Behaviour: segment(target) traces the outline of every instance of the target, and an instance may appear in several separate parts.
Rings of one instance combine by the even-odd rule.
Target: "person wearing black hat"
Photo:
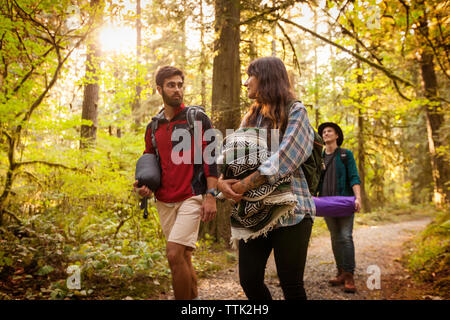
[[[355,160],[352,151],[341,148],[344,138],[342,130],[336,123],[330,122],[325,122],[319,126],[318,131],[325,144],[325,149],[323,153],[324,163],[326,168],[319,186],[319,197],[330,196],[355,196],[355,211],[357,212],[361,209],[360,180]],[[331,236],[332,248],[335,259],[338,272],[336,278],[330,280],[329,283],[334,286],[344,284],[344,291],[354,293],[356,289],[353,276],[355,268],[355,256],[354,245],[352,235],[353,228],[354,214],[349,216],[337,217],[324,217]]]

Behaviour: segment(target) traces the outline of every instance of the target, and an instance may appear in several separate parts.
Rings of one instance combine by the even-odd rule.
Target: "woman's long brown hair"
[[[287,109],[289,102],[295,99],[286,69],[283,63],[279,58],[273,57],[262,57],[251,62],[247,69],[248,76],[254,76],[258,80],[257,95],[255,101],[251,106],[244,118],[244,125],[247,127],[255,126],[259,113],[263,116],[265,120],[269,122],[269,128],[274,129],[280,129],[283,133],[287,125],[287,121],[289,112]]]

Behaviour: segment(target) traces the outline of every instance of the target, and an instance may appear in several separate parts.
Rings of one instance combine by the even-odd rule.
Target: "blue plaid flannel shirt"
[[[295,214],[285,218],[280,221],[277,226],[289,226],[297,224],[308,214],[314,221],[316,212],[316,208],[308,187],[306,178],[300,166],[312,153],[314,137],[314,131],[309,121],[306,108],[300,102],[296,102],[292,107],[289,113],[288,122],[285,133],[279,146],[278,151],[272,154],[258,169],[262,175],[267,176],[268,183],[274,183],[279,179],[289,174],[293,174],[293,179],[291,183],[292,192],[295,194],[298,202],[295,210]]]

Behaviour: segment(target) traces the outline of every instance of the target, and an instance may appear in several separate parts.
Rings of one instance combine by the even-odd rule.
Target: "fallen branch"
[[[20,225],[22,225],[22,221],[12,212],[7,209],[3,209],[4,214],[5,213],[11,217]]]
[[[27,176],[33,180],[38,184],[41,189],[45,188],[44,187],[40,181],[39,182],[39,178],[30,172],[26,171],[20,171],[16,173],[15,172],[14,176],[18,176],[18,175],[22,174]]]
[[[54,163],[49,162],[40,160],[32,160],[34,161],[29,161],[19,162],[15,164],[17,169],[21,167],[21,166],[39,164],[43,164],[48,166],[53,167],[61,168],[73,171],[82,171],[82,169],[78,168],[72,168],[62,164]]]
[[[116,239],[118,233],[124,224],[134,216],[130,216],[130,217],[124,220],[121,220],[117,227],[116,228],[115,235],[114,233],[113,239]]]

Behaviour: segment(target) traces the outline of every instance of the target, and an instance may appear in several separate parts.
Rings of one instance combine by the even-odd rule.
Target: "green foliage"
[[[103,52],[99,76],[100,94],[96,145],[88,151],[79,149],[81,120],[81,109],[85,71],[86,36],[94,13],[85,0],[40,1],[3,1],[0,5],[0,172],[1,197],[0,212],[5,222],[0,228],[0,282],[10,285],[2,294],[4,298],[48,299],[70,299],[152,297],[169,286],[170,274],[165,255],[165,244],[155,207],[151,203],[148,220],[143,220],[132,187],[135,163],[144,148],[145,125],[161,106],[161,97],[155,93],[154,74],[158,66],[168,64],[180,66],[186,73],[186,104],[198,104],[206,98],[206,110],[210,110],[215,31],[212,1],[203,0],[203,17],[199,13],[198,1],[190,0],[180,7],[179,1],[152,1],[142,11],[143,35],[142,53],[139,62],[132,47],[129,52]],[[412,100],[401,99],[390,78],[364,64],[357,65],[355,59],[286,24],[276,27],[277,14],[290,19],[300,19],[317,12],[319,31],[336,43],[355,51],[356,39],[343,32],[343,26],[358,37],[361,55],[375,61],[376,56],[390,71],[419,85],[418,55],[433,46],[439,83],[443,89],[448,82],[442,42],[449,29],[440,29],[446,7],[437,1],[428,1],[422,8],[411,1],[408,18],[403,4],[398,1],[353,1],[349,2],[327,1],[327,8],[307,3],[272,2],[283,9],[259,15],[270,6],[259,1],[241,0],[241,21],[251,21],[241,25],[241,74],[246,77],[245,68],[252,59],[273,54],[271,49],[285,62],[296,94],[308,107],[310,121],[316,126],[323,121],[339,122],[345,134],[345,147],[358,153],[358,115],[362,116],[365,125],[363,133],[366,161],[366,189],[374,208],[371,213],[356,216],[356,225],[368,225],[419,217],[427,214],[433,188],[425,118],[422,106],[438,105],[436,101],[423,99],[417,89],[400,86],[400,91]],[[409,266],[425,280],[448,267],[448,217],[429,227],[411,258]],[[194,264],[201,276],[237,262],[235,253],[226,251],[214,236],[206,234],[194,254]],[[104,21],[134,27],[137,15],[121,1],[106,1]],[[82,285],[81,290],[69,290],[66,285],[67,269],[71,264],[80,266]],[[70,31],[65,23],[72,5],[78,6],[84,25]],[[383,13],[380,28],[370,28],[367,23],[372,15],[367,5],[380,7]],[[417,28],[418,20],[426,13],[429,18],[429,39],[421,38]],[[313,231],[314,237],[327,229],[323,219],[316,219]],[[323,13],[332,8],[343,11],[338,21]],[[242,114],[251,102],[243,89],[241,93]],[[140,108],[133,110],[137,86],[141,86]],[[435,151],[449,160],[448,146],[441,146]],[[444,142],[450,132],[446,121],[440,132]],[[337,28],[321,29],[319,23],[326,21]],[[191,35],[204,32],[203,44]],[[330,55],[314,57],[314,49]],[[319,61],[316,72],[313,65],[316,57]],[[448,94],[442,89],[441,96],[448,100]],[[436,111],[447,112],[444,105]]]
[[[450,212],[448,209],[438,212],[433,221],[416,239],[413,246],[407,256],[407,264],[408,268],[418,280],[432,283],[434,290],[439,294],[448,298],[450,285]]]
[[[237,261],[236,251],[232,251],[224,248],[226,246],[222,243],[214,241],[213,237],[207,234],[205,239],[199,239],[196,250],[193,253],[193,260],[192,260],[194,268],[200,278],[205,277],[212,272],[216,272],[222,269],[229,267],[234,267]]]

